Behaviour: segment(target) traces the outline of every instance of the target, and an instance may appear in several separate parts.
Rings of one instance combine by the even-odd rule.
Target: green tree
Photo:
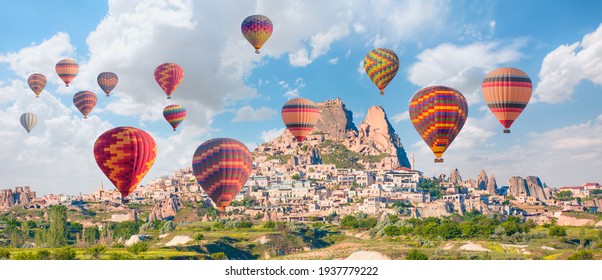
[[[411,249],[406,256],[406,260],[429,260],[428,255],[416,249]]]
[[[228,259],[226,254],[223,252],[216,252],[211,254],[211,259],[214,260],[226,260]]]
[[[47,234],[48,230],[45,228],[41,228],[36,231],[34,237],[34,241],[37,247],[43,247],[47,245],[48,244],[47,239]]]
[[[300,175],[299,174],[295,174],[291,176],[291,179],[294,180],[300,180]]]
[[[11,255],[9,250],[5,249],[0,249],[0,260],[6,260],[10,259],[10,255]]]
[[[398,236],[401,234],[401,230],[399,227],[392,225],[390,225],[386,227],[385,226],[384,231],[385,235],[390,236]]]
[[[97,259],[99,258],[101,254],[105,253],[107,249],[106,246],[102,245],[96,245],[91,247],[86,250],[86,253],[92,257],[92,258]]]
[[[171,232],[174,230],[175,230],[175,223],[174,225],[173,221],[169,220],[164,223],[160,230],[161,235],[162,234],[166,233]]]
[[[90,227],[86,228],[84,235],[84,239],[87,244],[94,244],[99,240],[100,236],[100,231],[97,226],[93,226],[95,227]]]
[[[48,246],[56,248],[61,247],[67,245],[67,238],[66,207],[61,205],[55,205],[50,208],[50,216],[49,214],[50,222],[50,226],[48,230],[47,240]]]
[[[136,255],[136,256],[139,254],[148,250],[148,244],[142,242],[138,242],[138,243],[133,244],[127,248],[127,251]]]
[[[557,193],[556,194],[556,198],[559,200],[565,201],[572,200],[573,198],[573,193],[570,191],[561,191]]]
[[[549,235],[552,236],[565,236],[567,235],[566,230],[564,227],[558,226],[550,226],[549,231]]]
[[[266,228],[271,229],[275,228],[276,224],[274,221],[269,220],[269,221],[266,222],[263,227]]]
[[[359,226],[359,222],[357,218],[355,216],[351,215],[347,215],[341,219],[340,225],[343,227],[348,228],[356,228]]]
[[[199,233],[195,235],[193,239],[196,241],[202,241],[200,240],[204,239],[204,235],[200,233]]]

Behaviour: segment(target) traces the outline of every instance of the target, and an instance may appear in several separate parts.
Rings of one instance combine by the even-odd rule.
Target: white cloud
[[[409,111],[405,111],[405,112],[397,114],[392,117],[393,122],[396,123],[400,123],[402,121],[409,120],[410,118]]]
[[[445,85],[456,89],[462,93],[466,98],[469,105],[477,103],[482,100],[481,93],[481,84],[483,79],[487,72],[502,65],[519,60],[522,56],[520,49],[525,42],[517,41],[511,44],[503,46],[499,43],[492,42],[488,43],[475,43],[464,46],[458,46],[447,43],[442,44],[434,48],[425,50],[418,55],[418,62],[412,65],[409,71],[409,79],[412,83],[422,87],[433,85]]]
[[[271,141],[282,134],[284,132],[285,128],[275,128],[270,130],[261,132],[261,139],[264,141],[262,142],[267,142]]]
[[[272,118],[277,112],[277,111],[271,108],[266,107],[262,107],[257,109],[255,109],[250,106],[245,106],[238,109],[235,116],[232,120],[234,122],[248,122],[268,120]]]
[[[282,89],[286,90],[286,91],[283,96],[289,99],[295,98],[300,96],[300,90],[304,88],[306,85],[303,79],[299,77],[295,80],[293,88],[292,86],[291,88],[290,84],[284,81],[280,81],[279,84],[280,85]]]
[[[598,85],[602,85],[602,23],[595,31],[584,36],[582,41],[574,43],[570,45],[562,45],[546,55],[543,61],[539,76],[540,80],[535,88],[534,93],[535,100],[546,103],[562,103],[571,99],[574,92],[575,88],[581,81],[586,80]]]
[[[336,57],[331,59],[327,62],[332,65],[336,65],[338,61],[338,57]]]

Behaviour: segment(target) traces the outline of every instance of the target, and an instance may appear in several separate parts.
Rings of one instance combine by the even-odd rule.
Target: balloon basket
[[[167,99],[171,99],[170,95],[169,97],[168,95]]]
[[[384,91],[381,90],[380,93],[381,96],[384,95]]]
[[[127,204],[131,201],[130,200],[126,198],[122,198],[122,202],[123,204]]]
[[[111,95],[107,94],[106,93],[106,97],[109,97]]]
[[[36,98],[39,98],[39,96],[36,96]]]
[[[442,158],[435,158],[434,161],[434,163],[443,163],[444,161],[444,159]]]
[[[503,133],[508,134],[510,133],[510,129],[505,129],[504,128]]]
[[[255,52],[256,54],[260,54],[260,53],[259,49],[256,49]]]
[[[173,131],[176,131],[176,128],[173,128]]]

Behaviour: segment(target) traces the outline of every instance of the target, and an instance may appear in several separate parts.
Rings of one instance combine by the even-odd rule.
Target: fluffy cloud
[[[259,121],[268,120],[272,118],[277,112],[277,111],[271,108],[266,107],[262,107],[258,109],[255,109],[250,106],[245,106],[238,109],[235,116],[232,120],[234,122],[246,122]]]
[[[482,80],[487,72],[502,65],[519,60],[522,56],[520,49],[525,43],[522,41],[517,41],[511,44],[503,46],[499,43],[494,42],[486,43],[475,43],[464,46],[458,46],[447,43],[442,44],[434,48],[425,50],[418,55],[418,62],[412,65],[409,71],[409,79],[412,83],[421,87],[438,84],[450,86],[460,91],[466,98],[470,106],[481,101],[481,86]]]
[[[264,142],[268,142],[274,139],[279,136],[283,133],[285,128],[275,128],[270,130],[261,132],[261,138]]]
[[[561,103],[570,100],[574,92],[575,88],[581,81],[586,80],[598,85],[602,85],[602,23],[595,31],[584,36],[581,42],[577,42],[570,45],[562,45],[546,55],[543,61],[539,76],[540,80],[535,88],[534,93],[535,100],[546,103]]]
[[[405,112],[397,114],[392,117],[392,121],[395,123],[400,123],[402,121],[409,120],[410,118],[409,111],[405,111]]]

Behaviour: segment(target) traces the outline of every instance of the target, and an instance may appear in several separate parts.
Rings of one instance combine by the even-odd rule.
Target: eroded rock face
[[[514,176],[509,179],[509,187],[508,192],[515,197],[521,195],[530,196],[535,197],[540,200],[544,200],[548,198],[547,197],[544,190],[541,182],[539,178],[535,176],[529,176],[524,179],[518,176]]]
[[[151,211],[146,221],[149,222],[156,220],[163,221],[163,220],[172,219],[183,206],[181,202],[177,198],[173,197],[165,200],[159,201]]]
[[[497,194],[498,188],[494,175],[491,175],[487,184],[486,188],[488,192],[488,193],[493,195]]]
[[[36,192],[31,192],[29,185],[24,187],[16,187],[14,191],[12,189],[8,189],[0,190],[0,209],[10,208],[16,205],[22,204],[26,204],[32,201],[36,196]]]
[[[463,183],[462,177],[461,177],[459,172],[457,168],[455,168],[451,173],[449,177],[449,182],[453,184],[457,184],[459,185]]]
[[[487,188],[488,182],[488,178],[486,172],[483,170],[481,170],[480,173],[477,178],[476,182],[476,186],[478,190],[486,190]]]
[[[367,169],[384,168],[411,167],[400,139],[391,125],[383,108],[374,106],[369,109],[365,119],[357,128],[353,122],[353,114],[345,106],[345,104],[338,98],[333,100],[328,100],[317,104],[320,110],[320,116],[312,133],[301,143],[297,142],[289,131],[285,130],[282,135],[269,142],[262,144],[253,152],[255,160],[261,162],[278,155],[290,155],[286,163],[295,166],[310,164],[318,164],[322,163],[324,155],[332,152],[333,143],[341,145],[350,152],[359,154],[362,158],[357,162]]]

